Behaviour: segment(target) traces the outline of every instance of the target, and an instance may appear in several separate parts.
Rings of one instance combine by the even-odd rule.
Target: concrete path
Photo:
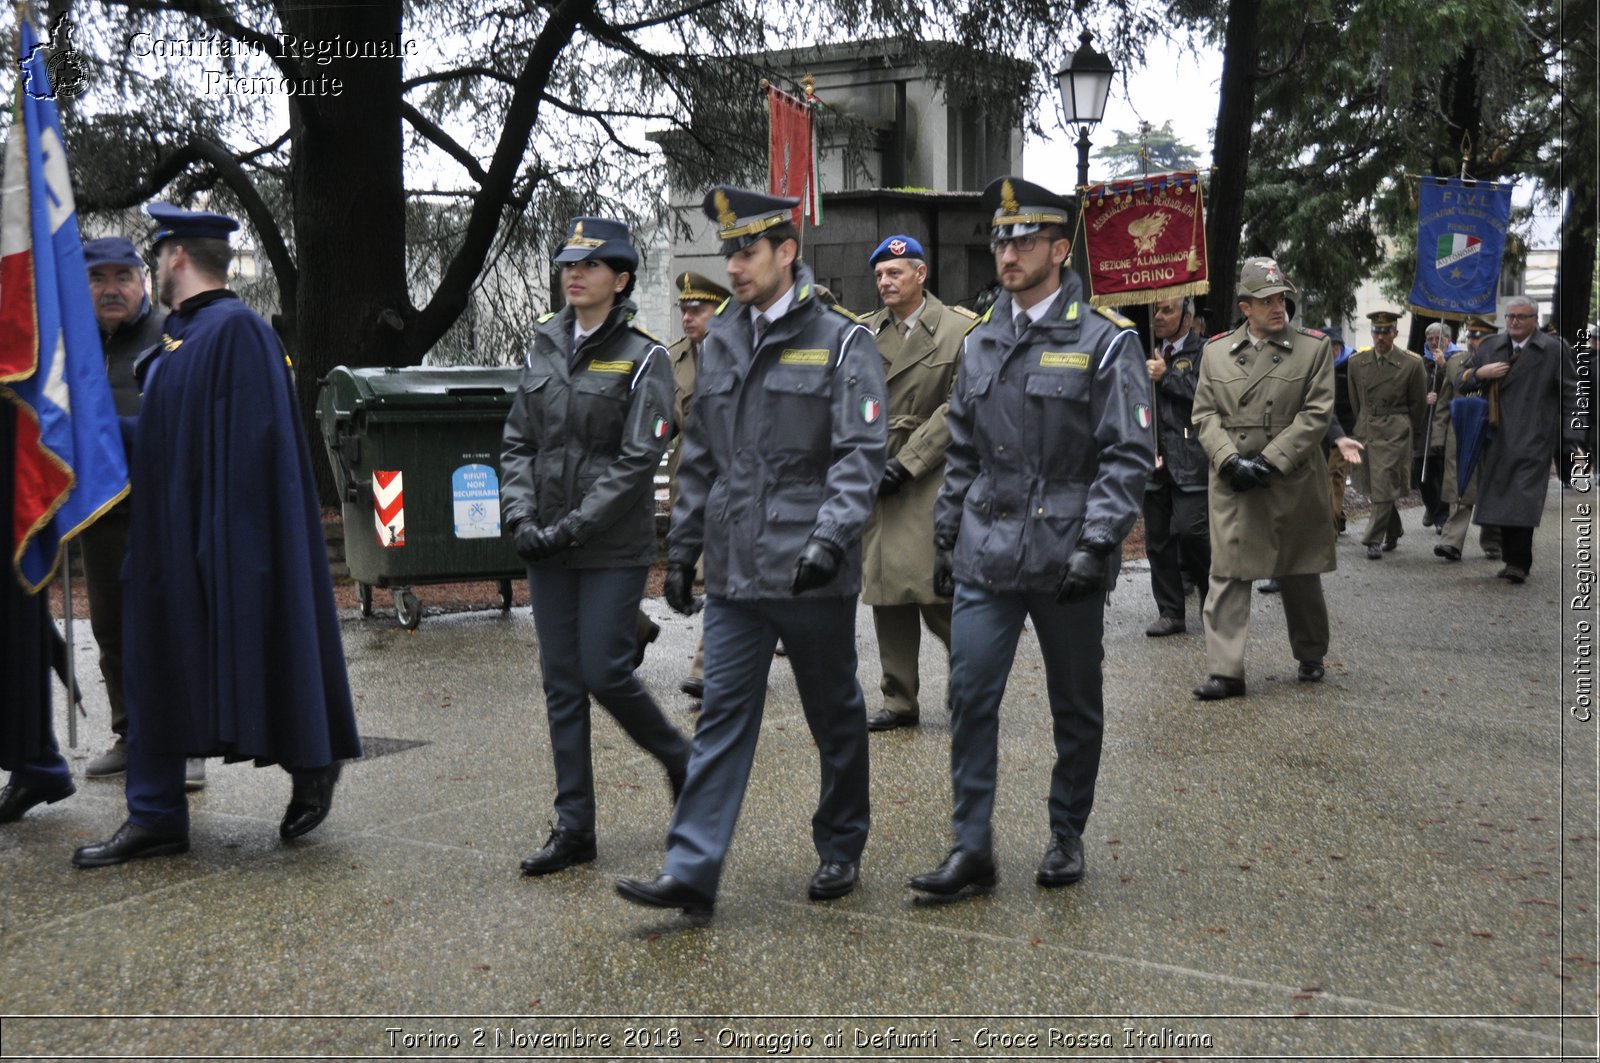
[[[1032,882],[1047,836],[1044,803],[1052,754],[1037,645],[1025,635],[1003,715],[997,846],[1002,881],[993,896],[942,906],[915,905],[904,880],[939,863],[948,845],[948,731],[941,654],[926,644],[924,724],[872,738],[874,823],[858,892],[830,905],[805,901],[817,764],[787,666],[775,667],[755,772],[714,918],[701,923],[624,904],[612,882],[658,869],[669,812],[666,779],[601,713],[594,726],[600,853],[596,863],[541,880],[521,878],[517,863],[545,839],[553,784],[527,610],[432,616],[408,633],[389,614],[343,622],[367,759],[348,768],[330,821],[300,844],[282,846],[275,833],[289,787],[282,772],[211,762],[209,787],[193,799],[192,853],[86,873],[68,865],[72,848],[107,836],[124,818],[120,784],[81,781],[78,796],[0,829],[0,1056],[333,1058],[1278,1058],[1592,1058],[1596,1052],[1597,726],[1571,715],[1576,527],[1562,518],[1590,496],[1552,490],[1531,580],[1519,588],[1498,579],[1471,539],[1464,563],[1438,561],[1413,509],[1399,551],[1369,563],[1352,529],[1326,582],[1335,635],[1325,684],[1296,684],[1278,600],[1255,596],[1248,699],[1201,704],[1188,693],[1206,670],[1192,599],[1188,635],[1152,641],[1141,634],[1154,615],[1145,572],[1127,572],[1107,614],[1107,740],[1083,883],[1051,892]],[[641,672],[676,720],[690,728],[689,700],[678,692],[699,628],[647,601],[664,627]],[[94,680],[74,771],[108,743],[103,688]],[[869,609],[858,613],[862,679],[874,710],[879,677]],[[94,669],[88,624],[79,625],[79,669]]]

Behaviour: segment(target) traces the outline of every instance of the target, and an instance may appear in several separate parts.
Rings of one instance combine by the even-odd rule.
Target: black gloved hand
[[[540,546],[538,539],[540,530],[539,526],[532,520],[523,520],[512,526],[510,532],[515,550],[524,561],[530,562],[541,559],[544,555],[539,552]]]
[[[955,588],[953,558],[953,541],[936,537],[932,585],[935,595],[946,598],[953,598]]]
[[[669,564],[666,570],[663,588],[664,596],[670,608],[682,615],[691,616],[701,608],[701,602],[694,597],[692,591],[695,576],[694,566],[682,564]]]
[[[1243,492],[1261,486],[1261,482],[1250,460],[1236,454],[1226,459],[1219,468],[1219,475],[1236,492]]]
[[[1261,453],[1244,460],[1243,464],[1255,478],[1257,487],[1269,487],[1276,471],[1274,467]]]
[[[1106,557],[1117,544],[1097,530],[1084,533],[1077,546],[1069,556],[1066,568],[1057,587],[1056,600],[1060,603],[1076,602],[1097,595],[1104,595],[1107,588]]]
[[[796,560],[791,592],[798,595],[806,591],[822,587],[833,579],[837,573],[842,552],[836,545],[813,536],[808,539]]]
[[[576,544],[576,538],[571,529],[570,516],[554,524],[533,530],[524,537],[523,528],[519,528],[518,548],[525,560],[535,561],[547,558]],[[525,540],[526,549],[522,548]]]
[[[878,493],[879,498],[892,496],[912,480],[912,476],[908,469],[896,458],[890,458],[886,462]]]

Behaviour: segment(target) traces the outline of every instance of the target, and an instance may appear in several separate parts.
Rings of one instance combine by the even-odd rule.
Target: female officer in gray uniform
[[[557,822],[543,848],[520,864],[525,875],[542,875],[595,859],[595,801],[590,749],[589,697],[593,696],[631,738],[663,764],[675,799],[683,782],[689,751],[687,744],[634,674],[634,618],[656,550],[653,477],[672,433],[674,386],[670,361],[662,344],[632,324],[635,306],[629,299],[639,259],[624,225],[613,220],[582,217],[570,220],[567,239],[556,255],[566,307],[540,317],[504,433],[501,497],[505,528],[529,566],[529,582],[557,782]]]

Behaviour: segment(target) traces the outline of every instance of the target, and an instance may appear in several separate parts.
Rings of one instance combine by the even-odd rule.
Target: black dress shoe
[[[117,865],[136,858],[180,854],[189,851],[189,840],[187,834],[165,834],[153,831],[126,821],[109,840],[77,849],[72,858],[73,865],[80,868],[90,868]]]
[[[280,825],[280,838],[290,840],[307,834],[323,822],[331,809],[334,791],[341,774],[341,764],[337,761],[320,770],[302,774],[296,777],[290,800]]]
[[[1388,538],[1383,542],[1382,549],[1385,552],[1389,552],[1393,551],[1397,548],[1398,542],[1398,538]]]
[[[1378,544],[1374,543],[1366,545],[1366,558],[1370,560],[1378,560],[1382,559],[1382,547]]]
[[[1514,584],[1520,584],[1524,583],[1528,575],[1527,571],[1516,566],[1506,565],[1497,574],[1497,578],[1505,579]]]
[[[1485,547],[1484,552],[1485,558],[1489,560],[1502,560],[1502,554],[1501,549]]]
[[[1161,616],[1146,629],[1145,633],[1147,637],[1164,637],[1187,632],[1184,619],[1177,617]]]
[[[1272,594],[1281,592],[1281,587],[1278,579],[1268,579],[1258,584],[1256,588],[1258,593]]]
[[[991,854],[981,854],[956,847],[952,850],[938,869],[932,872],[915,876],[909,880],[908,887],[919,892],[942,896],[956,896],[964,892],[979,893],[993,889],[998,882],[998,871]]]
[[[659,625],[649,620],[649,629],[643,638],[637,638],[633,663],[633,669],[637,670],[643,663],[648,646],[658,638],[660,631]]]
[[[1217,700],[1235,697],[1243,697],[1246,693],[1246,682],[1242,679],[1216,675],[1211,675],[1205,682],[1193,689],[1193,696],[1200,700]]]
[[[808,898],[814,901],[830,900],[845,896],[854,890],[858,882],[859,869],[856,861],[823,861],[810,880],[807,892]]]
[[[576,864],[593,862],[598,855],[594,833],[557,827],[551,831],[544,846],[537,852],[521,862],[520,866],[523,873],[529,876],[539,876],[563,870]]]
[[[668,875],[661,875],[652,880],[622,878],[616,882],[616,892],[630,902],[644,906],[658,908],[677,908],[689,915],[708,915],[713,911],[715,898],[691,887]]]
[[[867,723],[867,730],[874,732],[890,731],[894,729],[916,727],[919,722],[918,717],[885,709],[868,718]]]
[[[1049,888],[1057,888],[1075,883],[1083,877],[1085,869],[1084,855],[1081,837],[1070,837],[1064,834],[1054,833],[1036,875],[1037,885]]]
[[[704,683],[703,678],[691,676],[685,679],[680,685],[680,691],[698,700],[704,697]]]
[[[75,785],[69,781],[62,787],[52,791],[40,790],[22,783],[10,782],[0,791],[0,823],[17,822],[29,810],[42,803],[56,803],[75,793]]]
[[[1297,678],[1299,682],[1315,683],[1323,681],[1325,673],[1324,663],[1320,658],[1315,660],[1303,660],[1298,663]]]
[[[1459,562],[1462,556],[1461,551],[1456,547],[1446,544],[1441,544],[1434,547],[1433,552],[1435,555],[1451,562]]]

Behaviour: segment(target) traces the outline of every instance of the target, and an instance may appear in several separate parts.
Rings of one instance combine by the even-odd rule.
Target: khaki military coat
[[[1336,567],[1335,532],[1328,489],[1325,438],[1335,405],[1332,349],[1326,337],[1290,326],[1254,346],[1244,325],[1211,340],[1204,349],[1192,413],[1194,428],[1210,462],[1209,505],[1213,576],[1249,580],[1332,571]],[[1262,453],[1275,470],[1268,486],[1237,493],[1219,474],[1220,466],[1232,455],[1248,457]]]
[[[1457,490],[1457,460],[1458,442],[1450,413],[1450,401],[1462,396],[1461,377],[1467,363],[1466,352],[1461,352],[1447,360],[1440,390],[1433,411],[1432,441],[1443,446],[1444,455],[1443,478],[1441,482],[1441,497],[1444,502],[1470,506],[1476,503],[1478,474],[1476,470],[1464,493]]]
[[[943,482],[946,451],[950,437],[947,420],[949,396],[957,374],[963,341],[976,316],[961,308],[947,306],[930,293],[908,337],[902,337],[889,310],[882,309],[866,318],[881,351],[888,392],[888,456],[899,460],[914,478],[893,495],[878,500],[864,535],[863,602],[870,605],[929,604],[948,600],[933,593],[933,508]]]
[[[677,471],[681,459],[683,434],[693,403],[698,355],[698,347],[685,336],[680,338],[667,349],[671,364],[675,394],[674,420],[678,433],[671,446],[667,466],[667,473],[669,480],[669,506],[677,502]]]
[[[1351,406],[1357,420],[1349,432],[1364,445],[1363,463],[1355,467],[1358,488],[1376,503],[1402,499],[1411,489],[1412,457],[1428,419],[1426,366],[1420,355],[1395,347],[1380,360],[1373,348],[1363,348],[1348,360],[1348,387]]]

